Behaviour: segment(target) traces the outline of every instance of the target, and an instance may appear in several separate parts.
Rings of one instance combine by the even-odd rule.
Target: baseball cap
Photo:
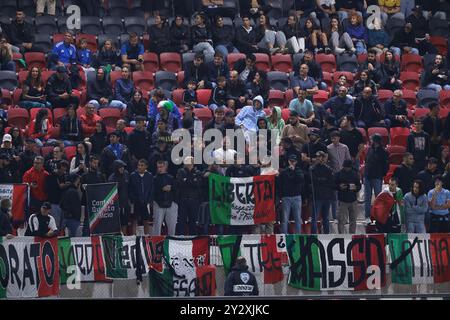
[[[44,202],[41,207],[47,209],[51,209],[51,204],[48,202]]]
[[[3,137],[3,142],[7,141],[11,142],[12,140],[12,136],[9,134],[5,134]]]
[[[316,136],[320,136],[320,134],[318,130],[313,128],[310,128],[310,131],[308,132],[308,136],[314,135]]]
[[[317,157],[322,156],[326,156],[326,153],[323,151],[320,151],[316,152],[316,155]]]
[[[288,158],[288,160],[291,160],[298,161],[298,158],[296,154],[290,154]]]

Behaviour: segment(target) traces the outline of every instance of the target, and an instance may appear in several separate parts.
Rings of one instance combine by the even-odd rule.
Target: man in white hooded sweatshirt
[[[267,116],[263,110],[264,102],[262,97],[258,95],[253,100],[253,106],[244,106],[236,117],[235,121],[236,125],[240,127],[243,130],[246,141],[249,142],[252,135],[256,140],[256,134],[258,130],[257,122],[258,118]]]

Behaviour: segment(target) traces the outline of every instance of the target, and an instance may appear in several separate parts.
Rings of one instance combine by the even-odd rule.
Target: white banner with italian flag
[[[210,173],[209,178],[209,196],[211,219],[211,224],[236,225],[256,225],[271,222],[275,220],[275,177],[272,175],[259,176],[240,178],[232,178]]]
[[[27,184],[0,184],[0,199],[10,199],[12,203],[12,207],[11,211],[13,222],[17,223],[21,223],[25,221],[25,210],[26,210],[29,197],[29,188]]]
[[[29,237],[19,237],[8,240],[5,238],[0,238],[0,298],[28,298],[52,296],[58,295],[59,291],[59,272],[57,238],[48,239]]]

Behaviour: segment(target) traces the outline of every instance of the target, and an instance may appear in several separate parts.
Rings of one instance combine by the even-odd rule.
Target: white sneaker
[[[341,54],[341,53],[345,52],[345,49],[343,48],[336,47],[335,50],[336,55],[337,54]]]
[[[369,224],[373,221],[369,218],[366,218],[365,221],[366,224]]]

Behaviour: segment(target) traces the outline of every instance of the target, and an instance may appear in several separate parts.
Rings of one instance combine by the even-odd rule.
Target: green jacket
[[[280,143],[281,139],[281,134],[285,126],[285,123],[281,116],[281,108],[276,106],[275,105],[274,109],[277,115],[277,122],[275,126],[271,121],[271,117],[269,116],[266,117],[268,124],[268,128],[269,130],[273,130],[276,129],[277,131],[277,137],[276,141],[277,145]]]

